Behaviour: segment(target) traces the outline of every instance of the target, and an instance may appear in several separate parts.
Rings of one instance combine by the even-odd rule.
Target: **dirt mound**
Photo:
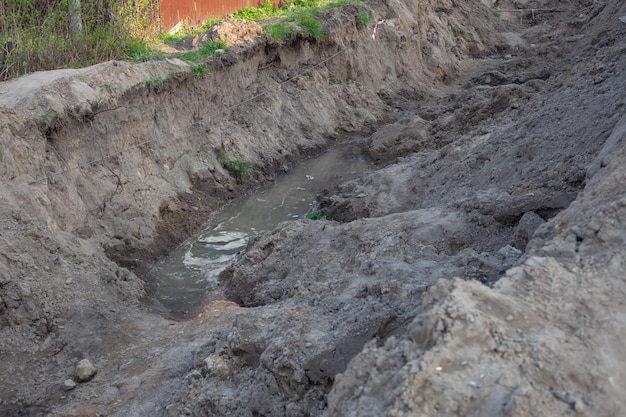
[[[623,408],[625,319],[619,309],[625,290],[621,273],[624,242],[622,187],[624,174],[626,26],[622,2],[457,2],[436,0],[379,2],[328,9],[321,17],[325,38],[320,43],[297,36],[278,44],[261,35],[257,25],[228,19],[209,36],[229,41],[229,51],[206,62],[209,72],[199,78],[185,62],[174,60],[136,64],[109,62],[88,68],[35,74],[0,84],[0,226],[0,349],[3,353],[0,411],[8,415],[416,415],[505,415],[550,414],[615,415]],[[208,300],[193,320],[174,323],[147,309],[151,284],[137,277],[152,261],[195,231],[211,211],[228,200],[283,173],[282,166],[313,154],[340,139],[369,134],[368,151],[380,163],[376,171],[324,193],[321,205],[327,216],[344,222],[291,222],[258,237],[221,277],[227,296],[238,303]],[[81,359],[89,359],[98,371],[90,382],[79,382],[74,372]],[[373,22],[367,30],[357,30],[357,14],[366,12]],[[245,177],[228,160],[246,161]],[[369,30],[383,18],[374,41]]]

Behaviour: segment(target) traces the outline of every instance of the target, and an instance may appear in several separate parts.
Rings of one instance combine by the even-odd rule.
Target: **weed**
[[[318,11],[316,8],[295,13],[291,16],[284,19],[278,23],[270,24],[264,27],[265,32],[269,34],[271,38],[277,41],[283,41],[296,33],[297,26],[298,26],[303,37],[308,38],[313,38],[319,41],[323,38],[322,26],[319,22],[313,15],[313,13]]]
[[[232,159],[227,156],[224,148],[222,147],[219,152],[218,159],[222,164],[226,168],[234,171],[237,177],[237,181],[240,183],[244,181],[242,180],[247,176],[249,167],[249,162],[239,159]]]
[[[191,72],[193,73],[195,78],[202,78],[207,72],[207,66],[204,64],[192,64],[190,67]]]
[[[365,13],[359,13],[356,18],[356,26],[358,30],[361,30],[366,27],[370,20],[369,16]]]
[[[148,86],[149,87],[156,87],[161,86],[163,85],[165,81],[163,77],[155,76],[157,77],[152,77],[145,80],[139,83],[139,84]]]
[[[158,3],[150,0],[80,0],[80,10],[68,8],[68,1],[3,0],[0,15],[0,45],[4,45],[2,78],[14,78],[34,71],[60,68],[77,68],[113,59],[123,58],[128,45],[134,39],[145,39],[158,26]],[[71,17],[75,18],[77,13],[81,25],[75,26],[69,24]]]
[[[127,59],[131,61],[138,62],[144,62],[150,60],[159,58],[165,55],[162,52],[154,50],[149,41],[138,39],[131,39],[127,44],[124,52]]]
[[[47,112],[41,115],[40,116],[41,119],[46,120],[54,119],[58,118],[58,114],[55,112]]]
[[[320,210],[315,210],[307,215],[307,218],[311,220],[327,220],[327,219]]]
[[[498,11],[494,10],[491,12],[494,17],[499,18],[501,17],[501,15]]]
[[[290,25],[285,22],[278,22],[280,23],[270,24],[264,27],[265,32],[274,40],[279,41],[284,41],[295,33],[295,29],[293,25]]]
[[[264,4],[261,8],[249,7],[240,10],[236,12],[233,16],[235,19],[239,19],[251,21],[257,21],[272,17],[279,16],[285,14],[285,9],[275,8],[271,0],[264,0]]]
[[[244,160],[236,159],[232,159],[227,161],[227,164],[232,167],[243,176],[247,174],[249,166],[249,162],[248,162]]]
[[[312,37],[318,41],[323,38],[322,27],[318,20],[309,13],[303,13],[298,16],[297,20],[297,24],[301,27],[303,37]]]
[[[220,50],[224,50],[226,47],[226,40],[218,40],[216,41],[208,41],[204,43],[202,47],[197,50],[176,54],[170,55],[173,57],[192,62],[198,62],[206,58],[216,55],[216,51]]]

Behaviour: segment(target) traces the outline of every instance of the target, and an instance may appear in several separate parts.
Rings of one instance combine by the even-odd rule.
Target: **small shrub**
[[[498,11],[494,10],[491,12],[494,17],[499,18],[501,17],[501,15]]]
[[[327,219],[320,210],[315,210],[307,215],[307,218],[311,220],[327,220]]]
[[[365,13],[359,13],[356,18],[356,26],[358,30],[361,30],[367,26],[370,20],[368,15]]]
[[[245,176],[248,172],[249,164],[247,161],[238,159],[232,159],[227,161],[228,165],[232,167],[243,176]]]

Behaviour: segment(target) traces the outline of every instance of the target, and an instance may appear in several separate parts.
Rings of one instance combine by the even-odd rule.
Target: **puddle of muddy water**
[[[363,140],[355,140],[335,146],[320,156],[301,163],[271,184],[235,200],[213,213],[197,235],[183,243],[167,257],[157,262],[151,270],[148,279],[156,283],[155,305],[159,310],[182,317],[190,317],[194,309],[219,292],[217,277],[222,270],[228,266],[239,252],[246,247],[250,237],[273,228],[284,221],[306,218],[316,207],[315,196],[323,190],[356,177],[368,169],[370,164],[362,153]]]

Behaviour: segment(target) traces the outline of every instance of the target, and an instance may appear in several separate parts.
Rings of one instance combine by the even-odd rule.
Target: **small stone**
[[[76,370],[76,374],[80,381],[83,382],[89,381],[97,372],[97,370],[93,364],[87,359],[82,359],[78,364]]]
[[[186,379],[189,381],[193,380],[197,380],[202,379],[202,374],[201,372],[197,370],[194,370],[192,371],[186,375]]]
[[[64,381],[64,390],[69,391],[75,388],[77,385],[75,381],[71,379],[68,379]]]
[[[509,315],[506,317],[506,321],[510,321],[513,320],[514,316],[513,318],[513,315]]]
[[[585,408],[584,402],[582,400],[578,399],[576,399],[573,404],[574,411],[577,413],[581,413],[584,412]]]

